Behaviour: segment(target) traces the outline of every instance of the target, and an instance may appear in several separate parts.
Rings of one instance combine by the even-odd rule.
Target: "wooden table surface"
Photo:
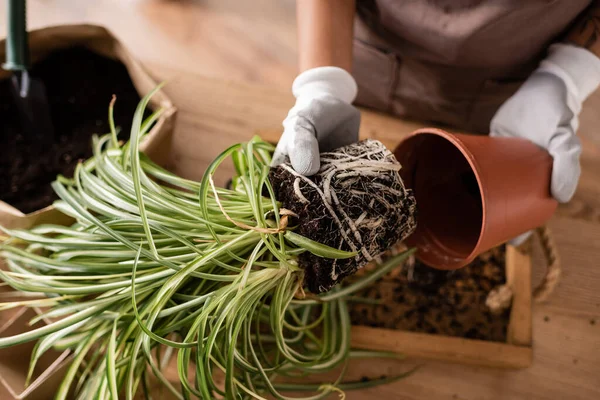
[[[53,24],[90,22],[103,24],[115,32],[157,79],[168,79],[166,90],[178,108],[175,138],[183,143],[194,141],[202,144],[202,153],[185,150],[178,155],[182,168],[190,172],[187,177],[198,178],[209,161],[229,144],[245,140],[258,131],[275,140],[281,122],[293,101],[289,88],[295,73],[296,60],[294,6],[293,0],[188,0],[184,1],[162,0],[29,0],[29,29]],[[519,371],[504,371],[427,361],[418,372],[408,379],[388,386],[348,394],[348,399],[464,399],[475,400],[510,399],[600,399],[600,135],[597,128],[600,124],[600,90],[585,103],[579,132],[584,148],[582,159],[583,171],[578,191],[572,202],[561,207],[550,223],[562,257],[563,273],[559,286],[547,303],[535,305],[533,327],[534,364],[530,369]],[[423,124],[407,122],[364,111],[361,134],[380,139],[388,145],[396,144],[401,137]],[[406,361],[401,363],[363,362],[353,368],[356,374],[380,375],[401,371],[414,363]],[[533,283],[537,283],[542,273],[541,263],[536,259]],[[257,86],[236,81],[249,81],[270,86]],[[0,22],[5,20],[4,7],[0,7]],[[0,23],[0,35],[4,36],[5,24]]]
[[[348,394],[348,399],[370,399],[376,397],[387,399],[600,399],[600,149],[596,144],[585,142],[583,158],[583,172],[580,187],[572,203],[561,208],[549,224],[555,236],[563,262],[563,273],[559,286],[546,304],[535,305],[533,321],[534,361],[532,368],[519,371],[498,370],[427,361],[415,375],[403,381],[383,387]],[[246,140],[256,133],[261,133],[265,139],[277,139],[281,121],[294,100],[288,92],[262,86],[210,79],[187,72],[182,72],[157,64],[149,64],[148,68],[154,77],[168,80],[166,91],[178,108],[175,132],[177,169],[190,178],[199,178],[205,166],[221,151],[231,144]],[[361,136],[376,138],[393,147],[402,137],[423,124],[404,121],[364,110]],[[363,362],[354,369],[354,373],[376,375],[395,373],[414,364],[408,361],[399,363]],[[536,284],[543,271],[543,263],[536,258],[534,280]],[[180,145],[191,141],[200,143],[203,150],[200,154],[190,146]]]

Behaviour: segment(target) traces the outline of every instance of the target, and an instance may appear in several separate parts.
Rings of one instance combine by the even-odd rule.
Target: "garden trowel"
[[[38,150],[46,149],[53,140],[54,133],[45,86],[41,81],[31,76],[28,70],[29,66],[29,58],[28,37],[26,29],[26,0],[9,0],[7,14],[6,62],[3,66],[4,70],[12,71],[11,84],[14,99],[18,108],[18,116],[23,134],[32,147]]]

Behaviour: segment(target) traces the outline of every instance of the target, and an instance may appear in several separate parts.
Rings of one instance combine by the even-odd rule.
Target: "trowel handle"
[[[6,55],[6,61],[2,68],[11,71],[21,71],[26,70],[29,62],[29,58],[28,39],[26,25],[26,0],[9,0],[7,3],[7,15],[8,19],[7,24]]]

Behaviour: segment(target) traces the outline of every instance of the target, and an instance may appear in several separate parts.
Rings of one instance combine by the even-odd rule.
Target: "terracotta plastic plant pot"
[[[541,225],[551,217],[558,205],[550,193],[552,159],[549,153],[527,140],[515,138],[494,138],[483,135],[452,134],[438,129],[422,129],[414,132],[397,146],[395,154],[402,166],[401,174],[406,186],[414,190],[418,209],[418,228],[406,241],[407,245],[417,247],[417,258],[431,267],[448,270],[464,267],[480,254],[517,236]]]

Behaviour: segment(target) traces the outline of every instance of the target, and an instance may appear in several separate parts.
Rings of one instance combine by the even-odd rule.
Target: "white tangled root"
[[[386,219],[399,213],[406,214],[406,204],[398,199],[405,199],[409,196],[399,173],[401,166],[390,151],[381,142],[374,140],[366,140],[357,144],[344,147],[334,151],[321,154],[321,167],[316,177],[306,177],[299,174],[287,163],[280,166],[293,177],[293,192],[297,201],[305,205],[310,204],[311,209],[323,208],[335,225],[341,236],[336,246],[360,253],[356,256],[356,262],[362,261],[361,256],[367,262],[371,261],[384,251],[376,240],[378,235],[386,235],[390,229],[386,224]],[[395,232],[411,232],[417,224],[413,215],[409,215],[402,227],[391,227]],[[332,281],[337,281],[339,277],[338,260],[334,260],[331,268],[330,277]],[[349,215],[348,210],[357,206],[365,209],[353,218]]]

